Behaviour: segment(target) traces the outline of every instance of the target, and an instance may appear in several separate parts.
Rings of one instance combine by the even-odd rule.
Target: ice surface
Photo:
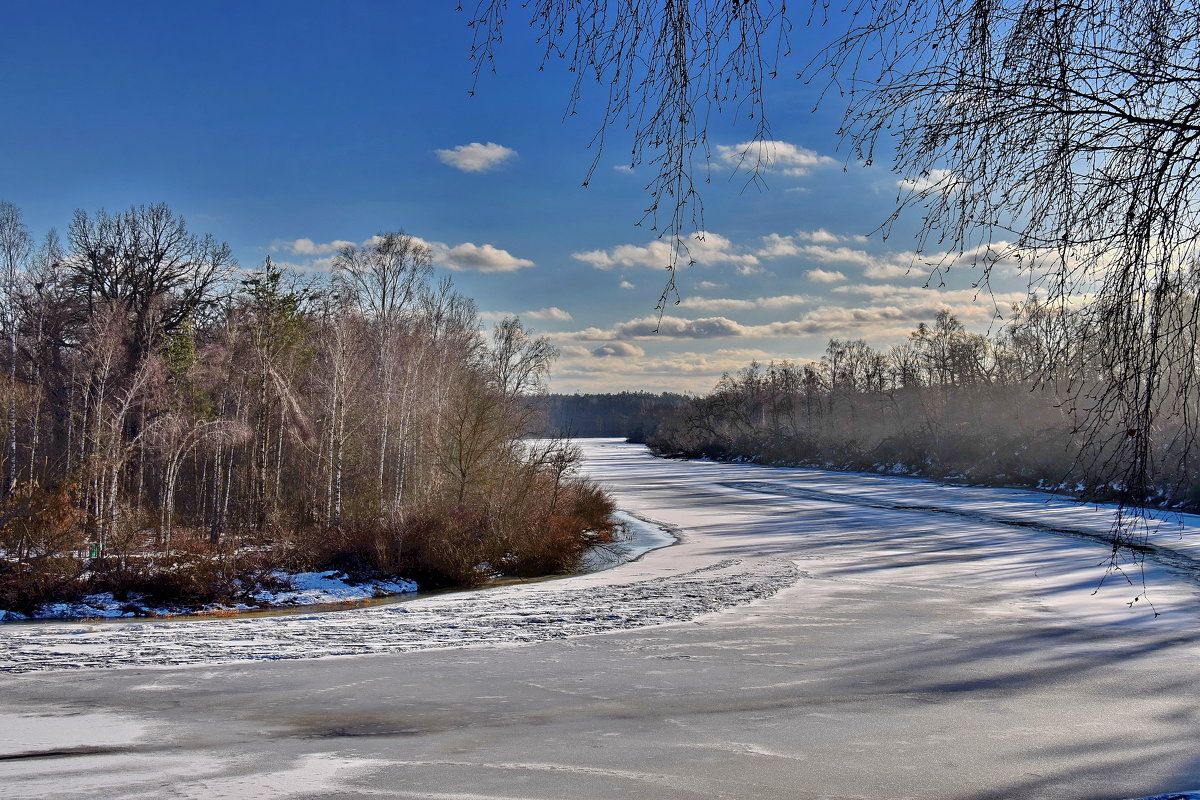
[[[610,570],[560,580],[420,599],[401,605],[279,618],[190,622],[21,624],[0,627],[0,656],[11,673],[0,680],[0,704],[17,730],[69,712],[133,719],[146,730],[135,742],[92,754],[0,760],[0,793],[19,797],[284,796],[309,779],[315,796],[521,799],[643,797],[825,800],[874,797],[950,800],[1120,800],[1200,786],[1200,597],[1190,554],[1196,527],[1187,517],[1156,534],[1146,561],[1109,573],[1105,510],[1064,504],[1031,492],[1006,493],[897,478],[652,459],[643,449],[610,441],[584,442],[588,472],[609,486],[622,510],[681,531],[680,541]]]
[[[135,742],[146,733],[147,726],[131,718],[108,714],[96,714],[62,713],[58,715],[24,715],[0,711],[0,754],[40,751],[50,749],[68,749],[86,746],[103,747],[129,744]]]
[[[624,534],[620,541],[611,546],[594,548],[585,555],[581,570],[585,572],[596,572],[612,568],[621,563],[638,560],[650,551],[675,544],[679,537],[660,525],[637,517],[624,511],[616,511],[613,516],[623,529]]]

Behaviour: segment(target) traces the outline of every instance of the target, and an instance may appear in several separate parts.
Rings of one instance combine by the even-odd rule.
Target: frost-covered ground
[[[610,570],[554,581],[422,599],[396,606],[281,618],[96,624],[54,623],[0,626],[0,753],[0,797],[95,797],[746,798],[1130,798],[1200,787],[1200,600],[1192,562],[1198,527],[1186,518],[1156,534],[1149,560],[1106,577],[1108,512],[1051,501],[1036,493],[967,489],[899,478],[652,459],[642,448],[594,440],[585,444],[589,472],[609,485],[623,510],[679,529],[681,542]]]

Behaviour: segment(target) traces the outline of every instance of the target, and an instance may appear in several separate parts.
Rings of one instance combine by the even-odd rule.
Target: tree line
[[[665,419],[647,443],[660,454],[783,463],[961,479],[973,482],[1069,490],[1089,499],[1115,499],[1129,504],[1200,508],[1200,476],[1189,425],[1200,402],[1190,383],[1180,386],[1196,357],[1194,344],[1161,356],[1180,368],[1158,374],[1150,434],[1121,414],[1113,398],[1128,377],[1092,330],[1104,317],[1096,307],[1074,309],[1033,299],[1014,307],[1009,324],[993,334],[971,333],[946,309],[929,325],[922,323],[904,342],[879,350],[862,340],[831,339],[820,361],[753,363],[735,374],[726,374],[709,394],[692,400],[681,412]],[[1175,311],[1153,324],[1186,327],[1195,294],[1195,285],[1176,284]],[[1151,466],[1144,479],[1138,458]]]
[[[660,419],[683,406],[688,400],[687,395],[665,392],[658,394],[641,391],[624,391],[615,393],[562,394],[551,393],[536,399],[536,404],[543,412],[545,422],[544,435],[576,437],[620,437],[636,443],[643,443],[655,430]]]
[[[474,304],[445,280],[434,280],[429,249],[405,233],[385,233],[339,251],[330,276],[302,278],[266,260],[258,270],[240,270],[227,245],[194,233],[165,205],[136,206],[119,213],[77,211],[63,240],[53,229],[35,242],[15,205],[0,202],[0,328],[4,333],[2,485],[0,489],[0,608],[27,610],[44,601],[99,591],[136,592],[193,603],[228,599],[271,578],[273,569],[340,568],[353,575],[406,575],[433,586],[476,582],[495,572],[532,576],[571,568],[587,546],[610,535],[608,497],[575,474],[579,453],[564,442],[527,443],[520,438],[534,425],[530,396],[542,392],[556,350],[509,317],[484,334]]]

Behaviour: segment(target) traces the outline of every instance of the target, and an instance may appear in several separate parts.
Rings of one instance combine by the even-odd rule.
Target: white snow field
[[[1200,611],[1197,519],[1167,520],[1141,569],[1104,577],[1110,548],[1101,541],[1112,511],[1052,501],[1037,493],[951,487],[911,479],[654,459],[638,446],[594,439],[583,443],[589,473],[609,486],[622,510],[676,529],[682,541],[601,573],[356,610],[234,620],[7,624],[0,633],[0,797],[399,798],[1072,798],[1101,800],[1178,794],[1200,786]]]

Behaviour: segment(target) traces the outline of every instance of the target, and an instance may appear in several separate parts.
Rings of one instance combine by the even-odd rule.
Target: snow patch
[[[34,619],[45,620],[83,618],[131,618],[139,615],[141,610],[136,597],[131,601],[119,601],[110,592],[84,596],[80,602],[65,602],[45,604],[41,606],[30,616]],[[0,614],[13,614],[16,612],[0,612]],[[12,618],[21,618],[20,614]]]
[[[361,582],[352,583],[346,575],[338,571],[291,573],[277,571],[271,574],[278,581],[292,588],[281,590],[263,590],[252,593],[251,597],[260,603],[271,606],[323,604],[351,602],[419,591],[417,583],[406,579],[384,580],[375,579]]]

